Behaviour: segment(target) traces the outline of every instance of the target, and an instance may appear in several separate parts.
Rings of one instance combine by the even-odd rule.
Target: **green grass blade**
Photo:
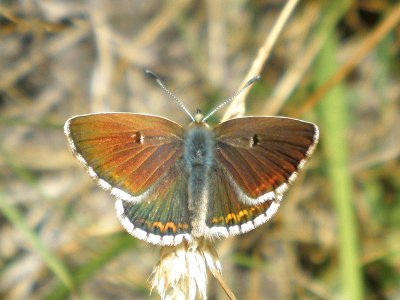
[[[6,218],[6,219],[18,229],[32,247],[33,251],[37,253],[45,262],[49,268],[60,280],[64,284],[65,288],[72,289],[72,281],[69,273],[66,267],[58,257],[47,248],[42,242],[38,236],[29,226],[24,220],[24,219],[20,212],[10,202],[5,196],[4,193],[0,193],[0,211]]]
[[[351,176],[349,172],[346,133],[348,126],[347,110],[345,92],[343,86],[337,86],[326,94],[320,105],[321,129],[322,135],[321,139],[324,153],[326,166],[331,188],[331,195],[335,210],[339,232],[338,236],[340,264],[340,278],[344,299],[358,300],[364,299],[364,292],[363,288],[361,267],[359,255],[359,239],[357,235],[358,228],[353,204]],[[335,72],[337,65],[336,59],[337,44],[336,37],[332,35],[326,41],[317,60],[316,71],[316,82],[319,86]]]
[[[110,245],[104,248],[104,251],[95,256],[92,260],[89,261],[79,269],[74,272],[73,283],[74,287],[79,294],[79,288],[89,279],[101,268],[123,252],[126,251],[136,245],[137,240],[133,238],[129,235],[124,232],[117,235],[113,240]],[[44,299],[50,300],[62,299],[66,299],[71,292],[63,285],[58,285],[54,290],[47,295]]]

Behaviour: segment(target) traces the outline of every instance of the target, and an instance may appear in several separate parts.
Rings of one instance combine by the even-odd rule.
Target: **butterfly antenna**
[[[261,78],[260,75],[257,75],[249,80],[242,88],[231,97],[226,100],[215,108],[206,116],[201,120],[204,121],[206,120],[216,112],[224,106],[232,101],[246,89],[256,81],[260,79]]]
[[[178,104],[190,117],[192,121],[195,121],[195,119],[184,105],[179,99],[166,88],[162,81],[156,74],[149,70],[146,70],[145,73],[153,78],[156,82],[169,96],[175,100]]]

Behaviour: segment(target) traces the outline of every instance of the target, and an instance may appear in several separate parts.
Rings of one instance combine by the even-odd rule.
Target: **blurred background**
[[[93,183],[69,150],[63,131],[63,123],[72,115],[106,111],[126,111],[159,115],[186,125],[189,121],[187,116],[143,71],[149,68],[162,77],[168,87],[193,113],[198,107],[206,112],[236,92],[286,3],[280,0],[232,1],[225,0],[209,1],[102,0],[96,1],[22,1],[2,0],[0,7],[0,299],[159,299],[155,290],[150,297],[149,277],[158,259],[159,249],[132,237],[122,229],[114,211],[113,197]],[[329,1],[300,1],[286,25],[261,73],[262,79],[253,85],[246,101],[246,115],[281,115],[303,119],[318,124],[321,131],[320,144],[301,175],[285,196],[281,208],[270,222],[245,235],[219,241],[215,244],[223,266],[223,277],[239,299],[400,299],[400,15],[400,2],[387,0]],[[227,299],[218,283],[210,275],[208,299]],[[223,114],[223,109],[209,121],[216,125]]]

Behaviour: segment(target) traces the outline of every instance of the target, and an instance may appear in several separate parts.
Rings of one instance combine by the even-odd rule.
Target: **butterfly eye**
[[[260,141],[257,135],[258,134],[254,134],[250,140],[250,147],[253,147],[259,144]]]

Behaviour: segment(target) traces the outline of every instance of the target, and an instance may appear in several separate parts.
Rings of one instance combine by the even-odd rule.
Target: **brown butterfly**
[[[319,137],[318,127],[314,124],[295,119],[282,117],[245,117],[228,120],[211,129],[205,121],[215,110],[205,118],[198,112],[187,128],[162,117],[130,113],[103,113],[75,116],[66,122],[64,129],[73,153],[103,189],[110,191],[116,198],[116,212],[123,226],[132,235],[155,245],[176,245],[185,240],[190,242],[194,238],[204,237],[210,239],[245,233],[263,224],[273,216],[279,207],[283,194],[294,180],[315,148]],[[156,78],[157,82],[165,89],[160,80]],[[240,92],[253,82],[256,78],[246,85]]]

